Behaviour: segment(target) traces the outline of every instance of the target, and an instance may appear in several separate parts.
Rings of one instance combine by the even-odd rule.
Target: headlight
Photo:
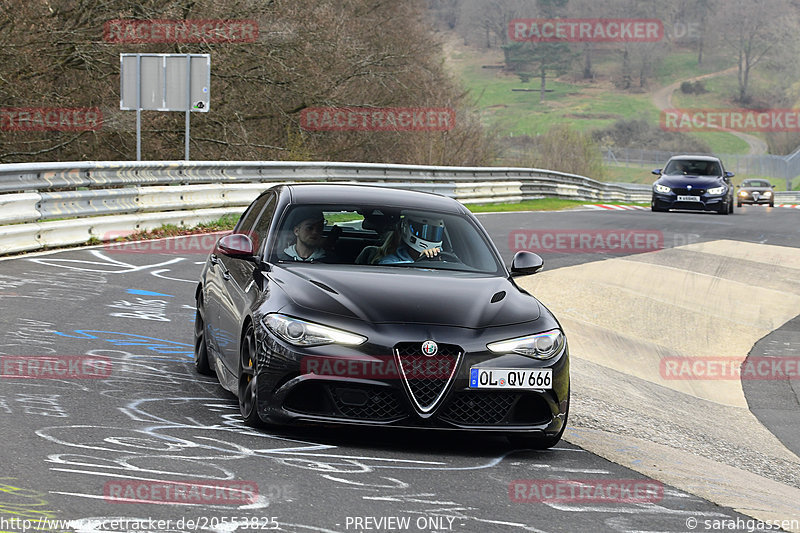
[[[655,184],[653,189],[657,192],[662,193],[669,193],[671,192],[671,188],[660,184]]]
[[[772,196],[772,192],[768,191],[765,191],[763,194],[764,197],[770,197]]]
[[[565,336],[561,331],[556,329],[547,332],[491,343],[486,346],[489,350],[496,353],[516,353],[540,359],[548,359],[561,352],[565,344]]]
[[[743,190],[739,192],[739,196],[747,196],[748,194],[748,192]]]
[[[359,345],[366,341],[366,337],[352,333],[275,313],[264,316],[264,324],[270,331],[283,340],[295,346],[316,346],[330,344]]]
[[[711,195],[717,195],[724,194],[726,190],[726,186],[719,186],[721,187],[711,188],[707,190],[707,193]]]

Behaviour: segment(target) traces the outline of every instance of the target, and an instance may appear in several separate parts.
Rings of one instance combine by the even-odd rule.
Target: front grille
[[[422,342],[416,343],[400,343],[395,346],[395,352],[403,381],[417,409],[424,413],[431,411],[443,395],[456,371],[462,351],[459,346],[443,344],[438,346],[438,352],[432,356],[427,356],[421,352]]]
[[[499,424],[506,420],[510,411],[519,397],[519,393],[481,391],[483,392],[462,392],[456,395],[445,407],[439,418],[458,424],[467,425],[494,425]]]
[[[706,193],[706,189],[694,188],[690,189],[684,188],[672,188],[673,192],[677,195],[689,195],[700,196]]]
[[[329,390],[337,409],[344,417],[363,420],[391,420],[401,417],[406,414],[397,391],[391,390],[378,390],[372,389],[334,386],[330,385]],[[353,403],[352,398],[357,398],[359,393],[364,395],[364,402],[360,405]]]

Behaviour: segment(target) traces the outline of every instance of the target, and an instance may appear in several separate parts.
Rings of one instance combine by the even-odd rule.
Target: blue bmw
[[[653,186],[651,206],[652,211],[667,211],[671,209],[713,211],[726,215],[734,212],[734,187],[731,180],[735,173],[725,171],[721,159],[711,156],[682,155],[672,157],[663,169],[655,169],[652,173],[660,176]]]

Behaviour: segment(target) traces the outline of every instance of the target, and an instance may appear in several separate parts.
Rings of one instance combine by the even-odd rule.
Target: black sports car
[[[538,255],[524,251],[516,253],[509,271],[479,221],[458,201],[439,195],[373,186],[323,184],[279,185],[264,192],[247,209],[231,234],[221,237],[204,267],[196,293],[195,364],[200,373],[215,372],[222,386],[238,396],[242,418],[247,424],[276,423],[344,424],[477,431],[501,434],[518,444],[542,448],[557,444],[565,428],[569,404],[569,361],[567,341],[559,322],[539,301],[516,285],[512,276],[537,273],[544,264]]]
[[[774,208],[774,194],[773,190],[775,186],[771,184],[768,180],[762,179],[749,179],[743,181],[739,189],[737,196],[737,206],[740,207],[744,204],[766,204]]]
[[[689,156],[685,155],[671,157],[664,169],[655,169],[652,173],[659,176],[652,189],[651,211],[666,211],[674,209],[714,211],[725,215],[733,213],[734,197],[734,189],[731,180],[735,173],[725,171],[720,159],[710,156]]]

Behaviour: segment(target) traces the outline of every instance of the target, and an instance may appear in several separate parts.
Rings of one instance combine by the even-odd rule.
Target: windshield
[[[766,181],[756,180],[751,180],[743,182],[743,186],[746,187],[771,187],[770,183]]]
[[[293,262],[360,265],[368,268],[391,267],[465,271],[496,274],[505,274],[505,268],[496,256],[482,230],[465,216],[423,210],[354,205],[301,205],[292,207],[282,219],[271,257],[275,262]]]
[[[672,175],[684,175],[707,176],[717,176],[721,175],[720,165],[716,161],[694,160],[672,160],[667,165],[663,174]]]

